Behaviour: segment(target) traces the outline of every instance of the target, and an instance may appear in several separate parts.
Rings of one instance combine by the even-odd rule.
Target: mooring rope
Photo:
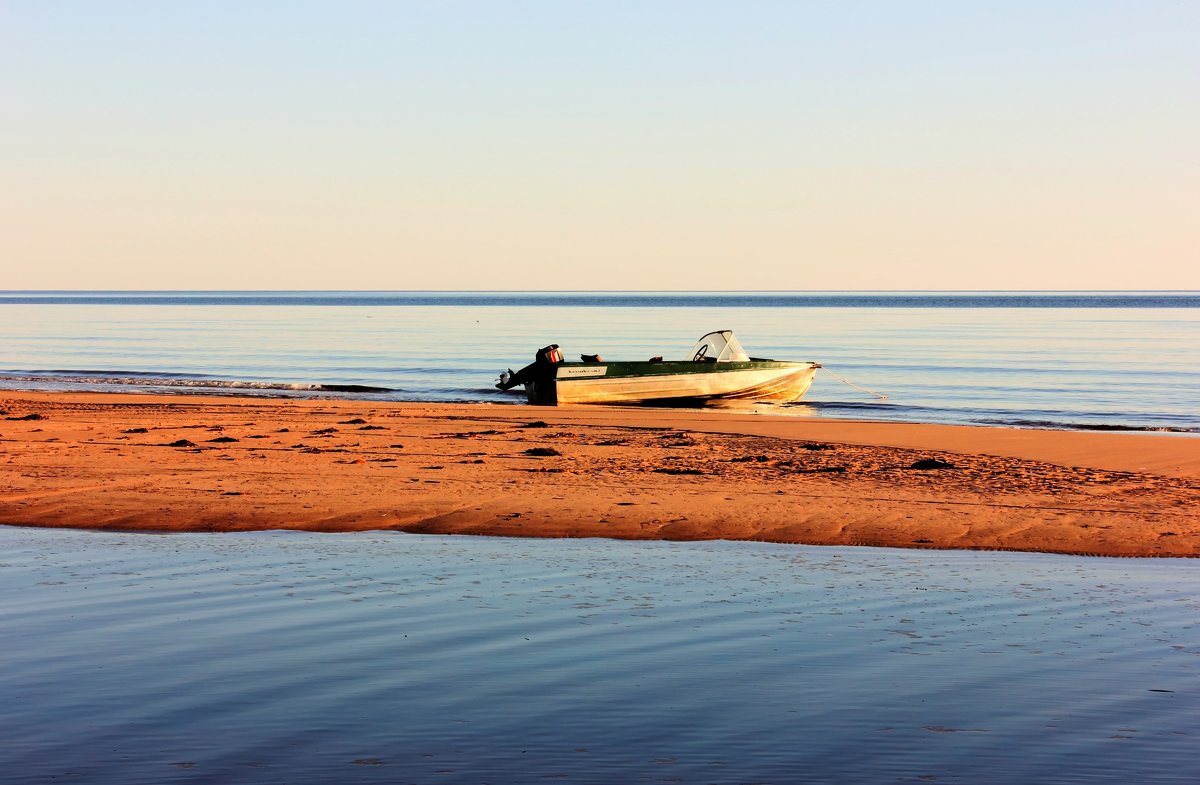
[[[853,388],[872,395],[880,399],[887,399],[889,396],[885,394],[879,393],[853,383],[845,379],[823,365],[818,366],[839,381]]]

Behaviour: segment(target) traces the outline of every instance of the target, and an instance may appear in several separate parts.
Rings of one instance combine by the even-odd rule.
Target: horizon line
[[[866,294],[1054,294],[1070,293],[1087,294],[1138,294],[1163,293],[1200,294],[1200,289],[739,289],[534,289],[11,289],[0,289],[0,294],[152,293],[183,294],[217,293],[240,294],[285,293],[312,294],[347,293],[382,294],[657,294],[826,294],[843,293]]]

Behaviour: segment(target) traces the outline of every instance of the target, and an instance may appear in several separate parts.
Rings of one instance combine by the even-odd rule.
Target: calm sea
[[[714,329],[734,329],[752,356],[817,361],[842,378],[887,396],[879,399],[822,372],[804,402],[770,410],[798,415],[1003,425],[1200,432],[1200,292],[814,293],[115,292],[0,292],[0,387],[16,389],[230,392],[245,394],[359,397],[389,400],[521,402],[520,393],[500,393],[491,386],[500,371],[528,363],[538,347],[558,342],[569,356],[586,352],[620,360],[683,356],[699,335]]]
[[[973,785],[1194,784],[1200,780],[1200,565],[1194,560],[1102,559],[1031,554],[910,551],[719,542],[685,543],[421,536],[379,532],[149,535],[0,528],[0,630],[0,781],[16,785],[51,782],[135,785],[182,783],[567,783],[969,783]]]

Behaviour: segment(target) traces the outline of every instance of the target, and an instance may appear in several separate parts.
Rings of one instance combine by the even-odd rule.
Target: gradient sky
[[[1086,1],[638,2],[165,2],[0,0],[0,289],[1200,289],[1200,1]]]

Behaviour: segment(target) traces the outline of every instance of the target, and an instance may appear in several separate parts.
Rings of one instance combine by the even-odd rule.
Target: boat
[[[496,387],[504,391],[523,385],[528,402],[539,405],[590,403],[685,403],[722,399],[780,402],[798,401],[807,391],[820,364],[812,362],[793,362],[749,357],[731,330],[719,330],[702,335],[682,361],[664,361],[661,356],[645,361],[606,362],[597,355],[581,355],[580,362],[566,362],[557,343],[537,350],[534,362],[515,372],[510,369],[501,375]]]

